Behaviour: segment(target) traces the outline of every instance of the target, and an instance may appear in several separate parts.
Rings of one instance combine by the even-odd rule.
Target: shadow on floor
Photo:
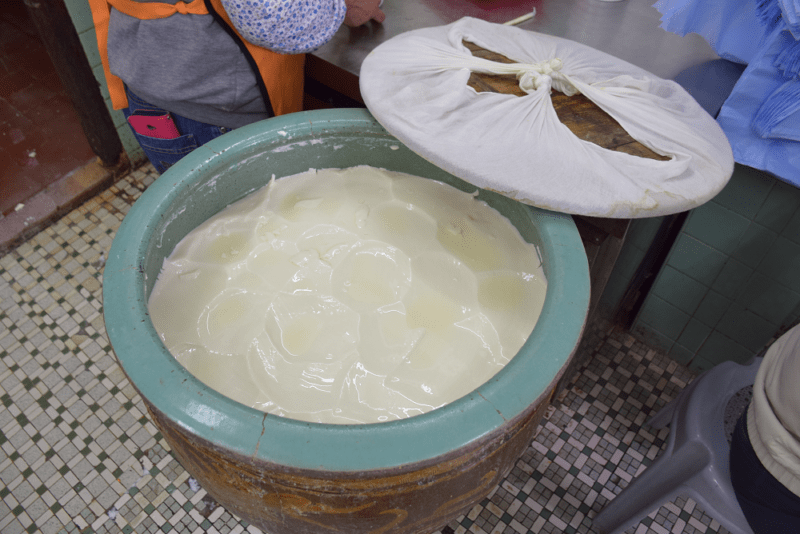
[[[5,217],[52,184],[93,161],[96,157],[88,144],[75,111],[29,16],[23,0],[11,0],[3,3],[0,20],[0,216]]]

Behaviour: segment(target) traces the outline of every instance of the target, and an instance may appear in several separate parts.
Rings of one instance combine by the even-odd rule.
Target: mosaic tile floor
[[[123,532],[234,533],[259,531],[218,506],[173,458],[163,437],[146,417],[143,404],[117,364],[104,331],[101,293],[103,265],[115,232],[130,206],[156,176],[151,166],[136,171],[0,259],[0,403],[0,530],[3,534],[30,533]],[[586,363],[549,411],[540,432],[506,480],[469,513],[441,530],[441,534],[590,533],[592,517],[639,471],[651,463],[665,443],[668,430],[652,433],[643,425],[649,416],[678,393],[693,376],[688,370],[622,332],[593,324],[580,347]],[[663,507],[629,532],[643,534],[726,532],[691,501],[681,499]]]

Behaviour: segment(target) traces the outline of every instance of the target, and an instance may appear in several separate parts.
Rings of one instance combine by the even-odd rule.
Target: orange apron
[[[219,0],[210,0],[216,12],[242,40],[255,62],[261,77],[266,87],[274,113],[278,115],[302,111],[305,54],[280,54],[254,45],[243,39],[233,25]],[[143,3],[132,0],[89,0],[94,22],[100,55],[114,110],[126,108],[128,104],[122,80],[110,72],[107,47],[110,6],[127,15],[143,20],[149,20],[168,17],[177,14],[207,15],[209,12],[203,0],[195,0],[173,4],[161,3]]]

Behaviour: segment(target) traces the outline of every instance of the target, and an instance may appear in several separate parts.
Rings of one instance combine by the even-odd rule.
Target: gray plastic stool
[[[681,495],[691,497],[708,514],[733,534],[753,534],[738,504],[730,480],[729,462],[730,446],[727,440],[724,425],[724,415],[727,403],[739,390],[754,383],[762,358],[756,357],[751,364],[744,366],[730,361],[720,364],[700,375],[673,400],[661,409],[647,424],[655,428],[671,427],[666,449],[653,464],[640,474],[593,519],[593,529],[602,534],[619,534],[637,524],[650,513]]]

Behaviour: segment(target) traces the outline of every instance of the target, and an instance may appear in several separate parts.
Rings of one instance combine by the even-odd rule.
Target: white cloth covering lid
[[[612,218],[636,218],[658,216],[688,210],[713,198],[731,177],[734,161],[729,143],[715,120],[680,86],[612,56],[573,41],[466,17],[449,25],[415,30],[396,36],[377,47],[364,60],[360,75],[360,90],[370,112],[391,133],[418,154],[451,173],[479,187],[496,191],[525,203],[560,212]],[[634,156],[604,148],[576,137],[558,118],[550,99],[551,87],[568,95],[580,92],[615,119],[637,141],[670,160],[660,161]],[[527,96],[477,92],[467,85],[471,71],[502,74],[516,73]],[[461,41],[465,39],[520,63],[504,64],[475,58]]]

